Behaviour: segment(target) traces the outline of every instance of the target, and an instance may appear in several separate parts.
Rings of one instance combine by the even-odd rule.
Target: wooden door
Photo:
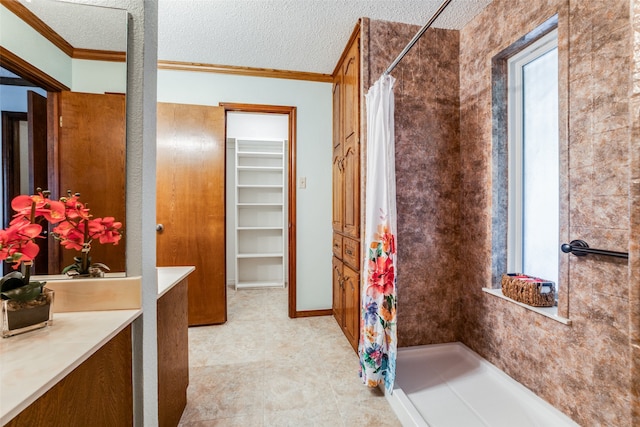
[[[189,325],[223,324],[226,320],[225,233],[225,116],[223,107],[216,107],[159,103],[157,126],[157,222],[165,228],[157,234],[157,266],[178,266],[193,265],[197,269],[189,276],[188,289]]]
[[[125,94],[94,94],[64,91],[52,96],[56,105],[58,119],[53,121],[54,130],[53,134],[54,146],[51,151],[57,163],[57,178],[50,179],[49,187],[54,198],[67,194],[67,189],[74,193],[80,193],[80,200],[88,205],[94,218],[112,217],[123,224],[123,238],[117,245],[93,243],[91,251],[91,261],[104,263],[114,272],[126,272],[125,245],[126,233],[125,160],[126,156],[125,109]],[[58,270],[73,263],[73,257],[80,254],[70,250],[62,250]]]
[[[27,93],[28,117],[28,161],[29,173],[28,194],[34,194],[38,188],[45,190],[49,189],[48,177],[49,179],[47,136],[47,99],[37,93],[29,90]],[[37,243],[40,249],[37,260],[34,264],[35,274],[49,274],[48,239],[38,239]],[[45,229],[43,234],[47,235],[48,231]],[[59,274],[59,270],[51,272]]]
[[[344,299],[344,325],[343,330],[351,345],[357,350],[359,335],[360,309],[359,288],[359,274],[349,267],[343,264],[343,277]]]
[[[29,178],[29,188],[30,194],[35,194],[36,188],[48,189],[48,172],[47,149],[47,99],[37,93],[32,91],[27,91],[28,117],[28,133],[29,157],[28,162],[30,171]]]

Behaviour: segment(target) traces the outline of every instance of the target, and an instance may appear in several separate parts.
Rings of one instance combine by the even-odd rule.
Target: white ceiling
[[[158,59],[165,60],[209,64],[239,66],[331,74],[359,17],[407,23],[422,26],[441,4],[443,0],[158,0]],[[118,50],[127,34],[121,29],[122,16],[111,13],[106,15],[103,7],[99,14],[89,12],[90,8],[52,0],[20,0],[74,46],[96,49]],[[439,28],[460,29],[492,0],[453,0],[433,26]],[[126,0],[72,0],[73,3],[87,3],[118,7],[126,4]],[[68,6],[77,6],[72,12],[65,11]]]
[[[121,5],[122,1],[73,0],[69,1],[45,0],[18,0],[27,8],[47,24],[75,48],[79,48],[118,51],[125,51],[127,44],[127,14],[124,10],[115,8]],[[93,5],[79,4],[92,2]],[[113,7],[103,7],[104,5]]]
[[[322,73],[331,74],[357,21],[361,17],[408,23],[422,26],[441,4],[441,0],[193,0],[159,0],[159,24],[158,59],[179,61]],[[441,28],[460,29],[490,2],[490,0],[453,0],[433,26]]]

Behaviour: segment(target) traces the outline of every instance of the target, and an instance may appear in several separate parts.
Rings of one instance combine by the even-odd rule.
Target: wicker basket
[[[513,273],[509,274],[503,274],[501,282],[503,295],[504,295],[516,301],[537,307],[550,307],[555,305],[555,284],[550,281],[518,273]]]

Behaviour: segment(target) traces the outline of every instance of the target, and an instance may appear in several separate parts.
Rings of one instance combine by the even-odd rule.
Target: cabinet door
[[[333,231],[343,232],[344,194],[343,196],[344,186],[343,158],[341,102],[341,77],[337,75],[333,88],[333,163],[332,170],[333,212],[332,217]]]
[[[359,99],[359,38],[356,38],[350,47],[343,63],[341,76],[342,80],[343,104],[342,103],[343,125],[343,138],[346,140],[359,134],[359,114],[360,110]],[[358,142],[356,137],[356,144]]]
[[[344,227],[344,185],[345,185],[342,156],[335,156],[334,154],[332,169],[332,189],[333,219],[332,223],[334,231],[342,232]]]
[[[333,257],[332,261],[333,267],[333,314],[337,322],[342,329],[344,322],[344,302],[343,281],[342,276],[343,264],[337,257]]]
[[[187,313],[188,303],[187,279],[183,279],[157,300],[157,334],[158,368],[158,426],[163,427],[172,427],[178,425],[187,402],[187,389],[189,381],[188,348],[188,317]]]
[[[359,239],[360,223],[360,173],[359,150],[357,145],[351,144],[346,150],[343,162],[344,196],[343,197],[344,208],[343,229],[345,234],[355,239]]]
[[[342,88],[343,140],[343,151],[344,199],[343,230],[348,236],[358,239],[360,231],[360,163],[359,159],[360,153],[359,146],[360,142],[359,129],[360,96],[359,83],[359,38],[356,38],[350,47],[342,67]]]
[[[360,312],[359,283],[359,274],[347,266],[343,264],[343,269],[344,309],[344,323],[343,330],[352,347],[357,351],[359,336]]]
[[[45,426],[59,426],[124,427],[133,426],[133,389],[132,366],[132,342],[131,325],[129,325],[101,347],[93,354],[7,423],[1,424],[6,427]]]

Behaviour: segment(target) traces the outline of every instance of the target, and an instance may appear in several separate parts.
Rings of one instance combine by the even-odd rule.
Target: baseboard
[[[296,311],[294,317],[295,318],[309,317],[324,316],[328,316],[333,314],[333,310],[331,309],[326,309],[324,310],[316,310]]]

